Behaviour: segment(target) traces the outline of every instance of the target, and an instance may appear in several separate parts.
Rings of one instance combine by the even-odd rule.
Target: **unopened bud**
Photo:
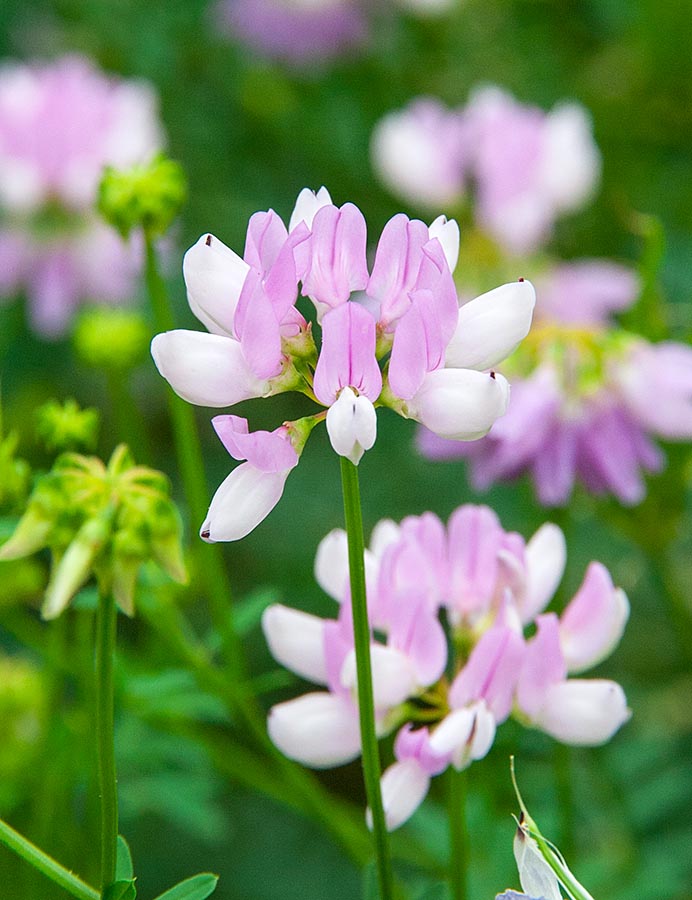
[[[93,449],[97,443],[99,424],[99,412],[93,408],[81,409],[73,398],[62,403],[50,401],[39,408],[36,414],[37,422],[36,431],[47,449],[53,451],[60,451],[76,449]]]
[[[133,229],[141,227],[150,238],[160,237],[166,232],[185,201],[187,192],[186,178],[179,163],[160,155],[146,165],[139,165],[127,170],[118,170],[108,166],[104,171],[99,190],[98,208],[106,220],[117,229],[124,238],[128,238]]]
[[[80,358],[88,365],[110,371],[127,371],[144,358],[147,353],[150,339],[149,329],[141,314],[134,311],[103,306],[90,308],[80,316],[74,334],[74,344]]]

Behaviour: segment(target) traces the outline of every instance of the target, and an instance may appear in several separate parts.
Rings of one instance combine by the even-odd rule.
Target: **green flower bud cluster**
[[[133,229],[141,227],[149,237],[154,238],[164,234],[182,207],[187,195],[187,183],[182,167],[176,162],[158,154],[149,164],[135,166],[128,170],[120,170],[110,167],[105,167],[99,189],[98,208],[105,219],[118,230],[123,237],[128,238]]]
[[[25,513],[13,534],[0,550],[0,560],[18,559],[48,546],[52,552],[52,569],[42,608],[43,618],[52,619],[60,615],[83,584],[94,574],[101,593],[112,593],[118,606],[128,615],[134,614],[134,599],[139,568],[150,559],[156,561],[172,579],[182,583],[187,580],[182,554],[180,517],[170,497],[168,480],[161,472],[135,464],[127,447],[121,444],[114,452],[107,466],[98,458],[66,453],[57,459],[51,471],[38,479]]]
[[[4,438],[0,440],[0,510],[11,511],[17,508],[25,499],[28,493],[30,478],[30,467],[26,461],[15,457],[19,439],[17,433],[11,433]]]
[[[97,444],[99,425],[99,412],[93,408],[81,409],[73,398],[62,403],[55,401],[50,401],[39,408],[36,413],[36,432],[49,451],[60,451],[80,449],[93,450]]]
[[[111,371],[127,371],[143,359],[148,350],[150,335],[148,326],[142,315],[135,311],[102,306],[89,309],[81,315],[75,330],[73,339],[78,356],[88,365]]]

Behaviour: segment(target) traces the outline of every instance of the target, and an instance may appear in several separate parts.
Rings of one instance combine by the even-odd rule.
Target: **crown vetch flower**
[[[627,599],[600,563],[591,562],[581,586],[560,617],[545,610],[562,578],[566,557],[563,533],[554,524],[544,524],[528,542],[515,533],[505,531],[492,509],[468,505],[455,510],[446,529],[433,513],[409,517],[398,526],[387,520],[378,525],[365,556],[372,635],[371,654],[377,727],[381,735],[397,731],[394,747],[395,762],[383,773],[382,792],[388,828],[398,828],[415,810],[426,795],[431,778],[451,765],[461,770],[488,754],[497,729],[509,716],[571,745],[595,745],[607,741],[630,716],[622,688],[613,681],[568,677],[596,665],[612,651],[621,638],[629,611]],[[345,534],[338,530],[329,534],[318,548],[315,570],[319,583],[342,605],[335,619],[324,619],[275,604],[264,612],[263,629],[274,658],[297,674],[326,689],[273,707],[269,717],[270,736],[283,752],[308,766],[336,766],[359,755],[358,715]],[[448,665],[448,646],[453,649],[451,685],[443,675]],[[452,638],[448,641],[438,614],[444,609]],[[535,622],[536,634],[527,640],[523,630]],[[309,733],[314,724],[320,739]]]
[[[540,300],[531,337],[507,363],[506,372],[512,376],[513,390],[507,413],[477,445],[461,447],[424,432],[419,435],[419,449],[430,458],[468,457],[474,486],[481,490],[498,480],[513,478],[527,471],[532,475],[539,500],[546,505],[562,505],[567,502],[578,479],[594,494],[612,494],[626,506],[641,502],[645,493],[644,474],[659,472],[664,464],[663,454],[651,438],[655,436],[668,440],[689,440],[692,435],[692,347],[669,341],[654,344],[616,328],[610,316],[631,306],[639,291],[639,280],[629,268],[607,261],[586,259],[560,265],[543,277],[539,285]]]
[[[463,201],[467,185],[473,185],[475,222],[508,253],[519,254],[535,251],[551,236],[555,220],[561,215],[578,209],[591,197],[600,175],[600,155],[592,137],[590,119],[584,108],[575,103],[562,103],[547,113],[536,107],[521,104],[508,93],[495,86],[484,86],[473,91],[465,107],[449,109],[433,98],[418,98],[402,110],[388,113],[374,128],[370,145],[374,169],[386,186],[401,198],[421,208],[456,207]]]
[[[448,439],[473,440],[485,434],[506,407],[510,390],[504,377],[491,370],[528,332],[535,298],[533,287],[522,279],[481,297],[460,311],[452,275],[458,254],[459,233],[456,223],[441,216],[430,225],[397,214],[384,228],[376,252],[372,273],[368,271],[366,222],[354,204],[333,205],[325,187],[318,192],[301,191],[287,229],[274,211],[256,213],[250,220],[242,259],[210,234],[202,237],[186,254],[183,267],[191,309],[210,332],[176,330],[155,336],[151,351],[158,369],[180,396],[195,404],[216,407],[228,406],[252,397],[265,397],[293,389],[304,393],[326,409],[300,422],[300,450],[311,428],[324,419],[334,451],[356,463],[376,441],[376,407],[387,406],[407,418],[414,418]],[[262,478],[254,470],[244,469],[247,490],[262,490],[264,515],[279,498],[285,479],[278,470]],[[233,540],[252,529],[260,519],[246,511],[245,525],[227,529],[203,528],[210,540]],[[298,307],[299,293],[313,302],[321,332],[321,347],[316,347],[314,331]]]
[[[48,64],[6,64],[0,71],[0,293],[8,297],[23,286],[28,296],[32,326],[44,337],[57,337],[64,332],[76,306],[85,299],[118,303],[131,297],[140,264],[139,248],[123,242],[116,233],[95,218],[94,210],[102,168],[107,165],[123,168],[148,161],[163,145],[163,133],[158,119],[156,98],[149,84],[109,78],[80,56],[66,56]]]

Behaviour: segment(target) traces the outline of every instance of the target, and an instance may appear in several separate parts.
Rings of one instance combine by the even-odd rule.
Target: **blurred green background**
[[[107,71],[151,80],[160,94],[170,153],[183,164],[190,183],[190,198],[172,239],[168,276],[180,325],[194,327],[179,270],[180,254],[206,229],[240,250],[249,215],[270,206],[287,218],[300,187],[327,185],[336,203],[352,200],[363,209],[373,236],[401,206],[378,185],[370,168],[368,146],[371,129],[381,115],[420,94],[435,94],[451,105],[463,104],[472,86],[491,81],[546,109],[561,99],[576,98],[590,109],[604,162],[603,184],[594,205],[559,225],[554,246],[563,257],[595,255],[635,261],[643,248],[631,225],[634,210],[657,216],[665,228],[666,252],[660,274],[676,339],[689,336],[692,292],[692,4],[683,0],[465,0],[445,18],[422,20],[382,8],[363,51],[316,69],[292,70],[260,58],[216,33],[204,0],[37,0],[30,4],[2,0],[0,55],[15,59],[51,58],[68,50],[87,54]],[[472,900],[486,900],[517,881],[511,850],[514,804],[507,757],[515,752],[523,794],[544,832],[570,848],[570,865],[599,900],[681,900],[692,897],[692,551],[688,448],[670,448],[668,473],[651,483],[648,501],[631,512],[581,494],[557,519],[567,532],[569,552],[564,598],[576,587],[590,558],[602,560],[631,597],[632,616],[622,645],[601,671],[623,682],[634,714],[631,721],[604,749],[557,751],[551,739],[505,724],[489,757],[469,769]],[[360,872],[316,825],[223,777],[224,717],[213,699],[199,694],[141,620],[124,624],[118,702],[122,829],[130,841],[144,899],[196,870],[220,872],[219,900],[347,900],[360,896]],[[0,765],[2,813],[76,869],[85,872],[84,840],[93,853],[97,840],[90,832],[87,801],[94,763],[87,740],[74,751],[73,738],[86,732],[68,680],[57,691],[50,664],[23,648],[11,607],[4,642],[8,652],[34,666],[17,691],[30,693],[44,725],[45,743],[24,753],[3,732],[15,701],[0,688]],[[318,540],[342,521],[338,466],[323,429],[316,431],[276,510],[250,537],[224,550],[236,594],[249,607],[273,598],[328,615],[332,608],[311,577]],[[29,411],[50,397],[72,397],[101,410],[104,423],[99,451],[106,454],[122,435],[105,380],[78,361],[69,340],[45,345],[27,331],[21,306],[0,307],[3,406],[6,426],[22,433],[21,454],[40,468],[50,464],[35,440]],[[361,464],[366,532],[384,515],[395,519],[430,508],[445,518],[459,504],[477,499],[467,484],[463,463],[431,464],[414,455],[412,424],[382,414],[377,444]],[[137,407],[133,412],[150,437],[135,450],[138,460],[162,468],[177,482],[163,381],[146,358],[131,379]],[[528,483],[498,486],[486,497],[507,527],[529,534],[549,515],[536,505]],[[439,786],[406,829],[438,867],[444,866],[446,834]],[[0,849],[0,895],[51,899],[63,896]],[[242,406],[255,427],[272,427],[300,413],[302,402],[284,397]],[[212,486],[228,471],[227,456],[212,434],[207,411],[197,411]],[[322,776],[333,791],[362,803],[358,765]],[[274,670],[257,625],[246,636],[253,672]],[[216,764],[190,737],[198,725],[219,740]],[[563,833],[557,796],[574,804],[574,836]],[[290,681],[262,700],[293,696],[300,687]],[[29,618],[37,642],[68,640],[67,633],[49,637]],[[559,789],[555,772],[565,772],[565,755],[570,785]],[[53,694],[41,701],[41,678],[51,683]],[[195,616],[194,595],[180,597]]]

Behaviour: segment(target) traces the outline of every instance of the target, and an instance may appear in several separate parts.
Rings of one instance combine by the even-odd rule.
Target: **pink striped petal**
[[[364,290],[368,280],[366,253],[366,224],[362,213],[352,204],[347,203],[340,208],[330,205],[320,208],[315,215],[312,224],[311,255],[309,266],[303,281],[303,293],[320,303],[332,308],[347,301],[353,291]]]
[[[322,345],[314,377],[314,390],[319,402],[331,406],[342,388],[351,387],[374,402],[381,392],[382,377],[375,355],[376,332],[374,319],[370,313],[357,303],[347,302],[326,314],[322,322]]]

